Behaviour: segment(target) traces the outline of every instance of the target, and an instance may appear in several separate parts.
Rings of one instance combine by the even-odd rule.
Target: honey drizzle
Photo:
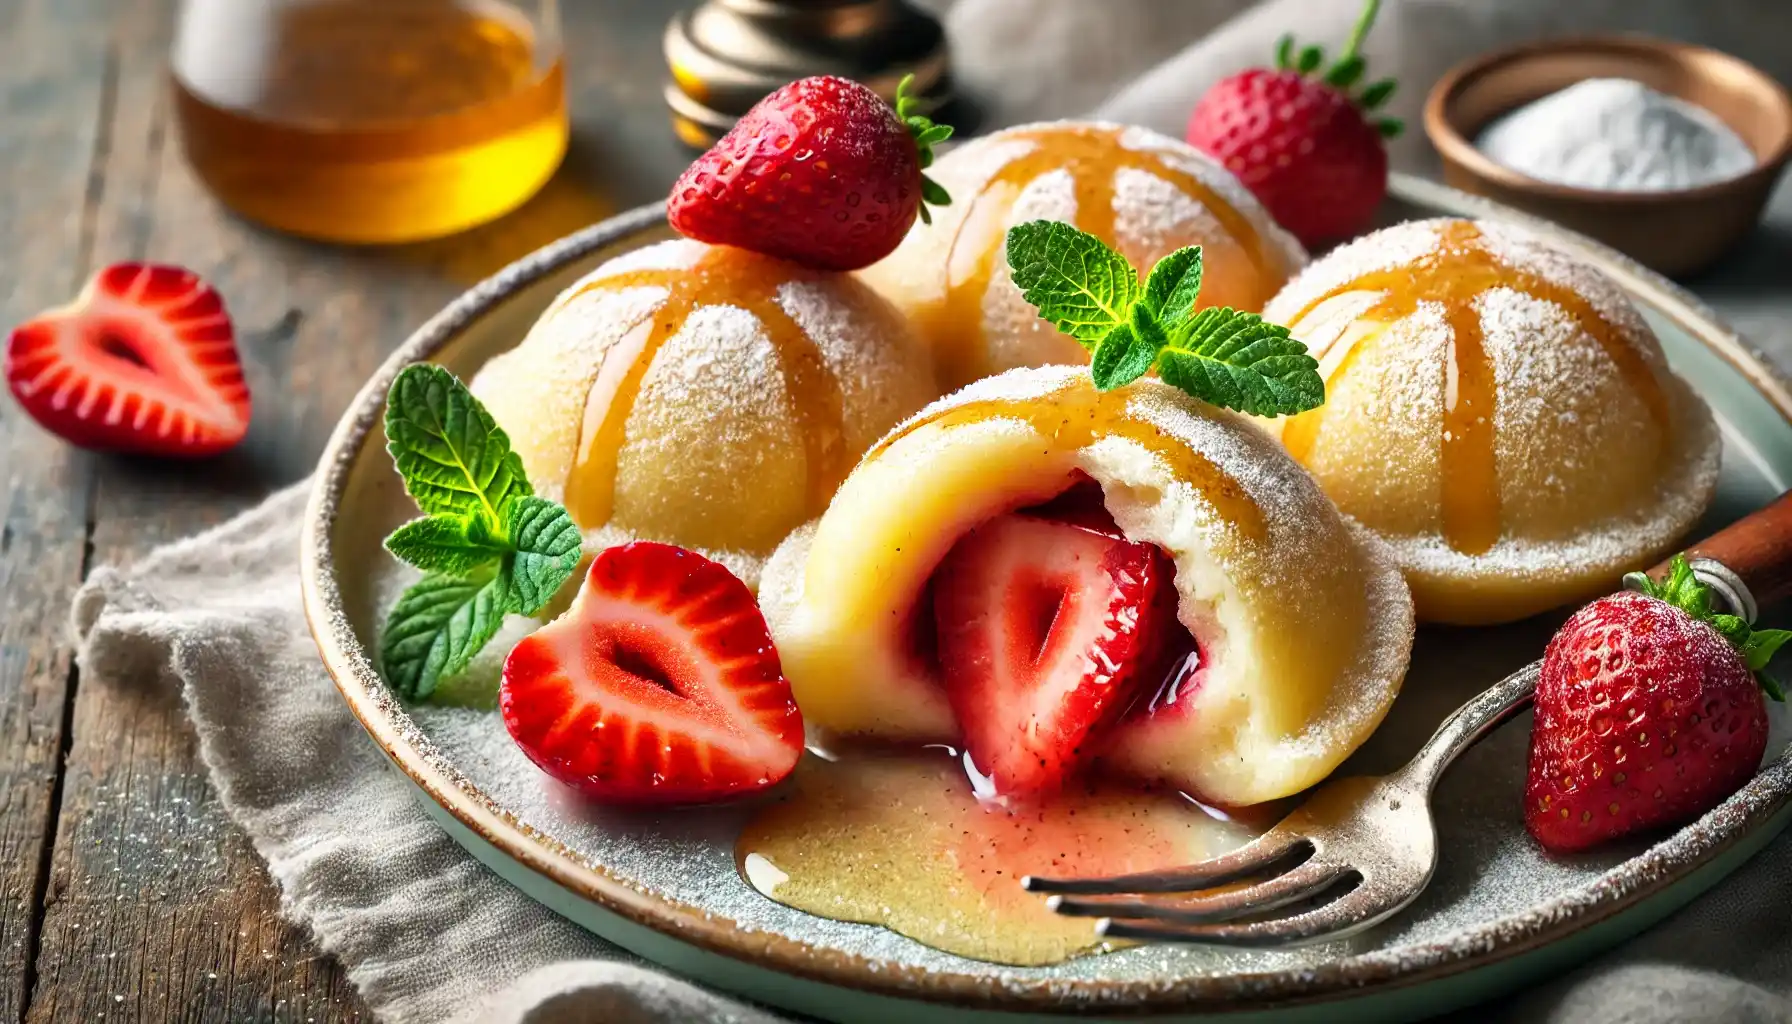
[[[865,457],[874,458],[902,438],[924,426],[956,427],[997,419],[1021,420],[1056,445],[1076,451],[1106,436],[1119,436],[1134,441],[1166,463],[1177,478],[1189,482],[1226,522],[1234,524],[1248,537],[1261,540],[1269,529],[1264,513],[1242,486],[1211,460],[1179,438],[1147,422],[1128,416],[1125,391],[1099,392],[1086,377],[1080,377],[1066,388],[1052,394],[1026,399],[991,399],[967,402],[890,432]]]
[[[1650,366],[1622,332],[1579,295],[1524,268],[1504,263],[1488,248],[1477,225],[1458,220],[1443,228],[1437,249],[1406,265],[1367,273],[1313,298],[1288,323],[1296,327],[1321,304],[1346,292],[1365,291],[1383,293],[1359,318],[1387,324],[1414,313],[1424,302],[1441,305],[1451,332],[1451,355],[1445,367],[1445,408],[1440,455],[1442,534],[1452,549],[1466,555],[1480,555],[1495,546],[1502,529],[1495,443],[1496,381],[1475,299],[1492,287],[1507,287],[1555,305],[1567,312],[1600,346],[1664,432],[1668,423],[1667,397]],[[1306,463],[1325,413],[1324,406],[1291,421],[1284,431],[1284,445],[1296,460]],[[1340,379],[1372,334],[1357,339],[1326,383]]]
[[[974,207],[960,222],[948,250],[945,269],[947,279],[944,297],[916,313],[935,350],[948,383],[956,386],[984,376],[987,344],[983,328],[983,302],[1005,246],[1001,238],[981,248],[969,273],[961,279],[952,279],[958,247],[969,225],[987,200],[999,195],[1000,207],[992,213],[995,225],[1002,226],[1027,183],[1050,171],[1063,170],[1072,176],[1076,204],[1075,225],[1111,244],[1115,241],[1116,213],[1114,207],[1117,172],[1128,169],[1146,172],[1171,183],[1185,195],[1205,206],[1231,238],[1247,251],[1263,285],[1279,277],[1280,257],[1271,252],[1260,232],[1225,199],[1199,179],[1170,165],[1161,155],[1122,147],[1119,129],[1084,127],[1047,128],[1013,133],[1005,138],[1034,142],[1034,148],[1003,166],[967,201]],[[1255,297],[1253,308],[1260,310],[1269,297],[1267,290]]]
[[[709,304],[737,307],[757,317],[778,356],[793,417],[805,449],[809,514],[821,512],[850,467],[844,441],[843,400],[840,384],[814,341],[777,302],[778,287],[789,278],[789,268],[775,261],[727,247],[714,247],[689,269],[657,269],[628,272],[587,283],[566,301],[592,292],[610,292],[639,287],[660,287],[669,293],[651,319],[627,333],[603,358],[628,358],[628,367],[610,399],[598,429],[587,432],[568,482],[566,501],[574,520],[587,529],[605,524],[613,514],[619,453],[625,438],[625,428],[647,372],[664,343],[679,332],[695,309]]]

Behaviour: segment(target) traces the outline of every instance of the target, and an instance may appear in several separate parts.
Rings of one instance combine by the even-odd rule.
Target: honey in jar
[[[225,203],[250,219],[293,234],[349,243],[394,243],[443,236],[489,221],[522,204],[548,180],[565,154],[568,130],[563,69],[552,0],[540,0],[534,16],[517,6],[490,0],[186,0],[173,54],[174,92],[187,155],[200,179]]]

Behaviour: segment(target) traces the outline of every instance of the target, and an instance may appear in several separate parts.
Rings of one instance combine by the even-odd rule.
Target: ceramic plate
[[[737,876],[732,853],[740,812],[624,814],[593,809],[544,777],[511,744],[496,713],[476,707],[401,706],[382,685],[369,658],[382,612],[404,581],[379,539],[414,513],[384,452],[379,420],[389,381],[404,364],[430,359],[468,378],[485,360],[514,345],[559,290],[606,258],[667,236],[662,212],[655,206],[624,214],[540,250],[465,294],[417,332],[365,386],[333,435],[316,480],[303,553],[305,603],[322,656],[353,712],[420,792],[426,807],[467,849],[527,893],[592,931],[689,977],[772,1004],[840,1021],[978,1020],[1044,1019],[1070,1014],[1173,1020],[1399,1020],[1435,1013],[1513,988],[1641,930],[1702,892],[1764,845],[1792,816],[1792,773],[1784,718],[1776,720],[1767,764],[1751,783],[1706,817],[1673,835],[1567,860],[1545,859],[1523,832],[1519,813],[1529,719],[1511,724],[1469,752],[1446,776],[1436,796],[1442,860],[1436,879],[1417,904],[1382,927],[1348,941],[1281,951],[1142,946],[1043,968],[1000,967],[942,953],[880,928],[816,918],[761,897]],[[1775,497],[1792,477],[1792,394],[1763,360],[1686,293],[1601,246],[1549,226],[1528,222],[1599,265],[1626,288],[1658,333],[1674,367],[1701,391],[1722,420],[1726,444],[1718,501],[1701,530],[1714,529]],[[1540,653],[1555,621],[1532,621],[1498,629],[1422,631],[1404,690],[1385,724],[1344,770],[1380,773],[1403,761],[1461,701]],[[1396,178],[1384,221],[1445,214],[1528,220],[1518,214],[1419,179]]]

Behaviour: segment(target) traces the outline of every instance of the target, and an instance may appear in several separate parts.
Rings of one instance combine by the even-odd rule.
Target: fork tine
[[[1178,924],[1198,924],[1224,921],[1255,912],[1274,909],[1316,894],[1331,886],[1352,872],[1348,866],[1314,860],[1306,861],[1286,873],[1237,890],[1172,904],[1094,899],[1077,899],[1061,895],[1051,897],[1047,905],[1060,915],[1136,920],[1154,920]]]
[[[1299,850],[1312,848],[1312,843],[1303,836],[1275,829],[1230,853],[1173,869],[1107,877],[1062,879],[1029,875],[1022,878],[1022,886],[1029,891],[1081,895],[1116,895],[1134,893],[1170,893],[1205,889],[1264,872]]]
[[[1164,942],[1267,948],[1300,944],[1341,937],[1359,930],[1380,919],[1366,887],[1361,885],[1341,898],[1306,912],[1265,921],[1179,926],[1169,924],[1157,925],[1126,920],[1104,919],[1096,923],[1097,934],[1104,937]]]

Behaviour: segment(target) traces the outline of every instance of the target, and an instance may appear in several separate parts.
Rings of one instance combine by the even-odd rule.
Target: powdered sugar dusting
[[[737,570],[752,585],[760,563],[786,531],[813,515],[808,443],[799,412],[827,417],[829,392],[838,388],[840,436],[831,443],[850,452],[861,451],[891,424],[938,394],[927,353],[896,309],[855,279],[756,258],[740,272],[758,276],[733,305],[727,280],[716,281],[717,300],[695,305],[652,355],[622,429],[608,520],[595,524],[608,540],[655,539],[689,546]],[[664,309],[681,273],[723,274],[735,265],[699,266],[712,247],[682,239],[638,249],[605,264],[560,296],[519,347],[495,359],[475,378],[474,389],[509,435],[539,493],[563,500],[576,459],[596,428],[586,405],[590,393],[613,394],[627,367],[604,363],[618,345],[639,346],[652,317]],[[768,273],[775,300],[803,337],[787,353],[752,307]],[[604,281],[640,271],[669,273],[665,281],[616,289]],[[809,382],[799,411],[793,372]]]
[[[1175,558],[1183,622],[1197,635],[1209,667],[1187,721],[1170,733],[1148,722],[1137,740],[1130,731],[1116,739],[1117,760],[1136,771],[1173,770],[1176,782],[1224,802],[1246,803],[1286,795],[1318,780],[1363,740],[1386,711],[1402,677],[1413,630],[1412,608],[1401,575],[1384,547],[1366,543],[1284,450],[1243,418],[1202,404],[1154,378],[1144,378],[1106,400],[1124,404],[1126,419],[1198,456],[1218,477],[1188,476],[1197,471],[1130,435],[1124,423],[1092,423],[1093,433],[1076,453],[1077,465],[1102,485],[1109,509],[1130,539],[1155,543]],[[992,435],[1035,432],[1027,408],[1049,408],[1092,395],[1086,370],[1061,366],[1016,370],[980,381],[931,405],[873,457],[920,468],[910,475],[922,486],[925,464],[948,446],[986,444]],[[1171,768],[1133,756],[1170,746],[1205,750],[1199,770],[1180,754]],[[1242,492],[1260,523],[1241,520],[1236,498],[1219,501],[1219,493]],[[967,405],[979,408],[978,419],[958,423],[942,418]],[[1302,642],[1316,642],[1323,653],[1291,656]],[[1014,412],[978,405],[991,400],[1018,403]],[[935,421],[952,424],[944,429],[914,429]]]
[[[1657,405],[1599,338],[1556,300],[1497,284],[1473,297],[1484,351],[1493,371],[1494,451],[1501,535],[1491,550],[1471,556],[1455,550],[1441,534],[1440,443],[1455,357],[1454,332],[1441,304],[1426,301],[1371,339],[1349,329],[1350,321],[1370,309],[1362,295],[1344,292],[1318,305],[1295,329],[1302,336],[1311,321],[1329,392],[1316,443],[1304,458],[1345,510],[1359,516],[1387,540],[1410,573],[1426,609],[1424,582],[1448,590],[1454,581],[1489,581],[1516,595],[1532,583],[1566,588],[1574,580],[1605,581],[1673,544],[1711,500],[1718,469],[1719,441],[1710,411],[1667,367],[1658,341],[1619,287],[1593,267],[1510,225],[1476,222],[1482,244],[1497,261],[1570,293],[1593,308],[1663,396]],[[1358,239],[1311,266],[1270,303],[1265,315],[1285,323],[1320,298],[1370,274],[1414,263],[1436,250],[1451,219],[1407,223]],[[1343,375],[1334,374],[1352,345],[1360,349]],[[1556,591],[1536,590],[1542,608]]]

